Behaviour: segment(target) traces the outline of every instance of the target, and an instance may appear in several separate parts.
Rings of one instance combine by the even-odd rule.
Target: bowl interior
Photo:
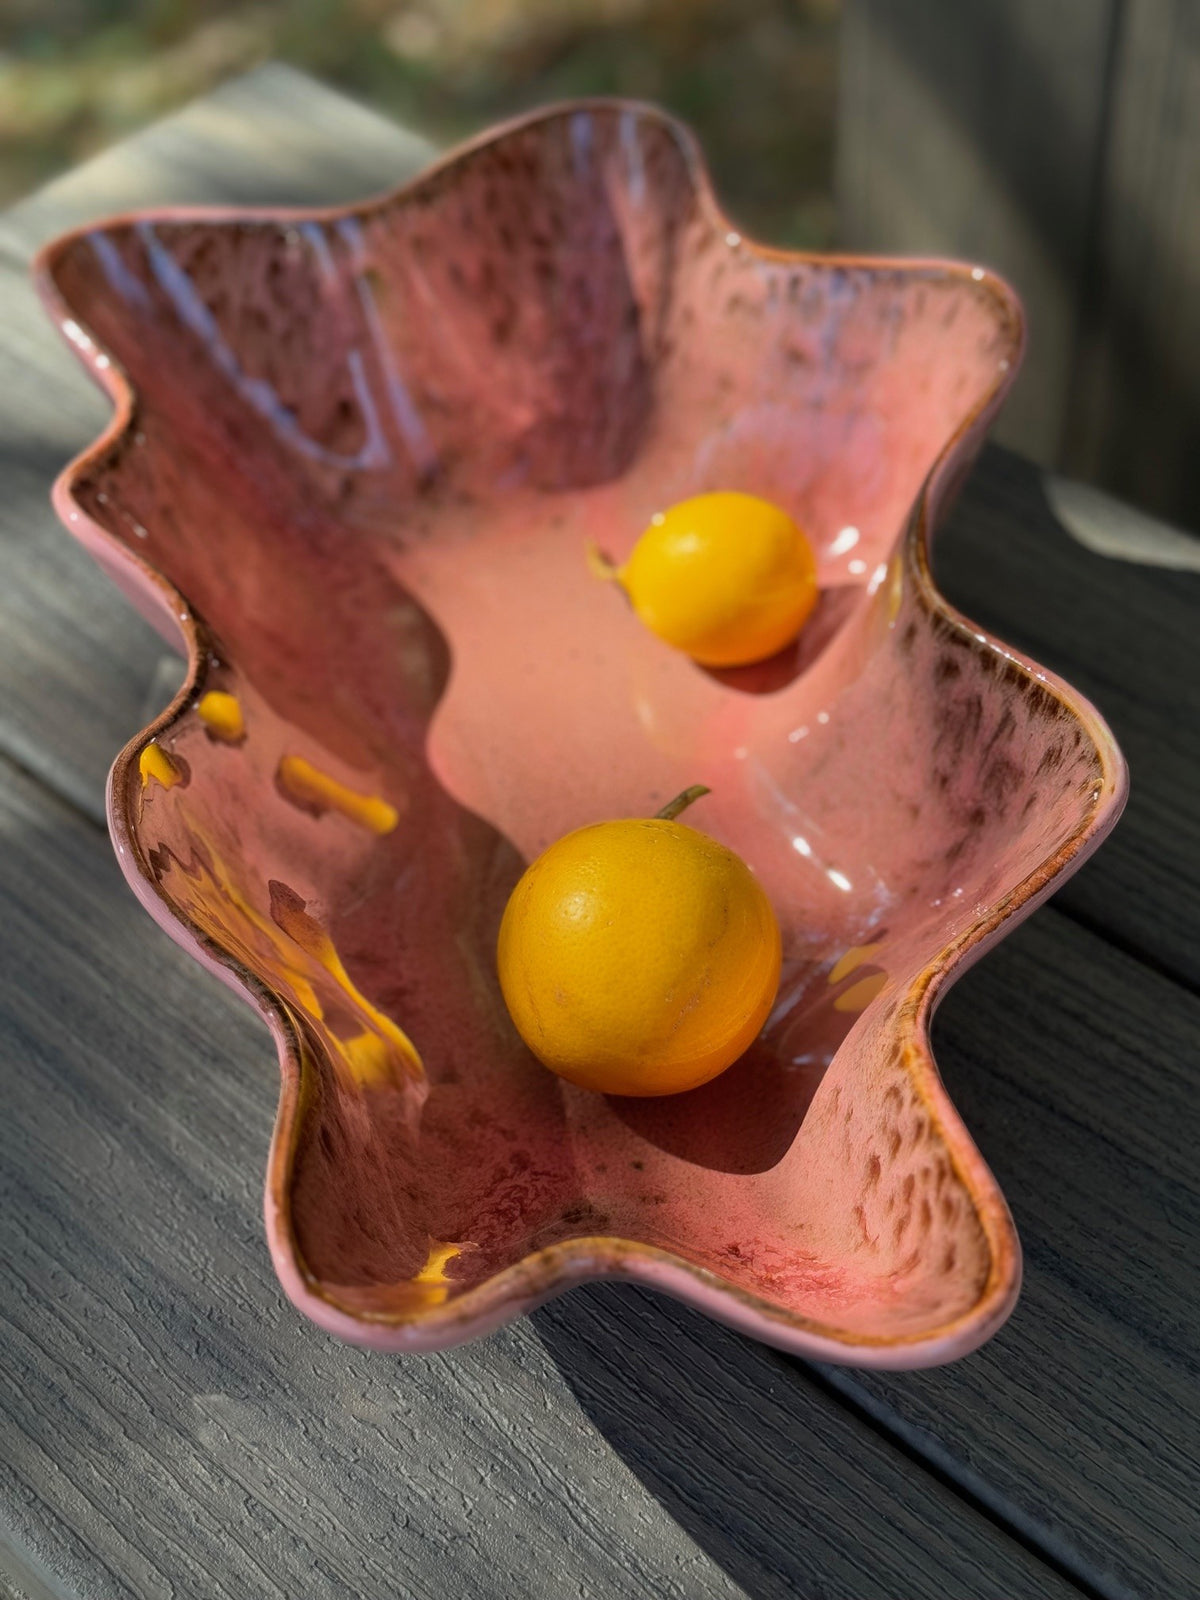
[[[301,218],[132,220],[73,237],[51,259],[53,286],[137,393],[130,425],[75,476],[76,504],[187,597],[212,642],[195,701],[117,778],[144,869],[168,904],[286,1003],[307,1048],[286,1192],[297,1261],[326,1298],[355,1312],[403,1320],[449,1302],[549,1243],[602,1234],[661,1248],[785,1313],[865,1337],[902,1337],[965,1313],[992,1266],[956,1129],[927,1102],[898,1043],[897,1020],[916,977],[1076,831],[1097,803],[1100,758],[1075,716],[1027,671],[930,608],[904,523],[930,467],[994,393],[1017,340],[1010,303],[966,268],[773,257],[728,232],[677,129],[651,114],[595,108],[541,119],[459,157],[401,196],[349,213]],[[709,1087],[669,1100],[625,1101],[572,1091],[534,1063],[508,1023],[493,970],[497,922],[524,861],[573,825],[646,812],[696,781],[713,788],[691,819],[737,848],[761,875],[785,929],[785,974],[775,1015],[747,1057]],[[585,538],[622,557],[656,509],[716,487],[751,490],[791,509],[817,547],[824,598],[797,648],[759,669],[709,674],[660,646],[585,568]]]

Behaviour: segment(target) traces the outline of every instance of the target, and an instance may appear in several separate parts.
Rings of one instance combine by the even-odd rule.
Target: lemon
[[[781,936],[769,899],[743,860],[726,846],[675,819],[677,812],[705,789],[689,790],[656,817],[614,820],[583,827],[552,844],[524,873],[507,904],[498,939],[498,971],[503,995],[520,1036],[546,1067],[581,1087],[621,1095],[664,1095],[697,1087],[729,1067],[759,1034],[775,999],[781,967]]]
[[[622,585],[639,619],[662,640],[706,666],[727,667],[757,662],[774,654],[795,638],[813,610],[818,594],[815,559],[808,540],[787,512],[763,499],[740,492],[712,492],[684,500],[655,518],[640,538],[625,566],[607,572]]]

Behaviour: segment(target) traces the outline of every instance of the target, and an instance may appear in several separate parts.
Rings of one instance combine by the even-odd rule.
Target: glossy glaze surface
[[[42,257],[41,284],[65,331],[119,403],[114,426],[59,484],[66,521],[150,616],[188,639],[193,673],[181,699],[113,768],[111,828],[131,883],[165,927],[261,1006],[277,1036],[285,1079],[266,1192],[270,1243],[284,1286],[307,1313],[343,1335],[390,1348],[430,1348],[473,1336],[568,1283],[606,1272],[657,1283],[754,1333],[811,1355],[897,1366],[947,1359],[986,1338],[1016,1298],[1020,1256],[1005,1204],[942,1090],[928,1052],[928,1014],[943,984],[1098,841],[1120,811],[1125,771],[1108,731],[1084,700],[950,614],[926,571],[927,530],[980,440],[1020,355],[1020,311],[1002,283],[966,266],[788,257],[743,242],[718,213],[687,135],[648,109],[590,104],[545,114],[459,152],[407,191],[345,214],[138,217],[67,237]],[[523,863],[559,834],[592,819],[648,813],[696,781],[714,790],[695,821],[740,851],[766,885],[785,934],[784,986],[763,1036],[738,1065],[706,1088],[664,1101],[625,1101],[578,1092],[540,1069],[512,1030],[494,976],[495,930]],[[622,559],[656,509],[714,487],[742,489],[780,502],[808,529],[818,552],[823,599],[797,647],[761,667],[709,673],[664,648],[586,568],[588,538]]]

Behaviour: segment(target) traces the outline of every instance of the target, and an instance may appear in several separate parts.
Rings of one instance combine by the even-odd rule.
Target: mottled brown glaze
[[[47,302],[119,408],[111,429],[62,479],[57,502],[68,523],[149,616],[191,651],[187,689],[113,767],[109,818],[129,880],[167,930],[259,1005],[278,1037],[284,1085],[267,1186],[268,1233],[282,1282],[303,1310],[342,1335],[391,1348],[431,1348],[473,1336],[571,1282],[606,1273],[655,1283],[762,1337],[815,1356],[915,1366],[969,1350],[1001,1322],[1018,1291],[1019,1251],[1004,1202],[946,1098],[928,1051],[929,1014],[945,984],[1101,839],[1121,808],[1125,771],[1107,729],[1083,699],[950,612],[927,570],[928,530],[971,458],[1020,357],[1020,312],[1005,285],[969,266],[789,256],[743,242],[717,211],[689,137],[649,108],[588,103],[542,114],[465,148],[405,191],[343,213],[131,217],[60,239],[39,263]],[[690,1095],[633,1103],[577,1092],[540,1069],[512,1031],[494,977],[494,934],[521,863],[572,825],[648,811],[692,781],[714,789],[694,820],[738,849],[762,877],[785,932],[785,982],[763,1037],[727,1075]],[[746,489],[785,504],[810,532],[819,557],[823,602],[795,649],[758,669],[708,674],[662,648],[584,565],[587,537],[622,557],[657,508],[715,487]],[[232,732],[201,709],[213,690],[237,699]]]

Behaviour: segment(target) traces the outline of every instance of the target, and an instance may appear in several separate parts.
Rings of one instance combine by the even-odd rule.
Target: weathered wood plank
[[[228,83],[141,134],[93,158],[5,212],[0,219],[0,252],[25,262],[40,245],[66,229],[129,209],[174,204],[312,205],[347,201],[391,188],[425,166],[435,152],[427,140],[388,121],[283,64],[272,64]]]
[[[49,502],[50,485],[65,462],[98,435],[109,414],[108,402],[86,380],[42,313],[24,270],[0,264],[0,564],[0,748],[102,823],[105,775],[117,750],[144,724],[146,694],[165,645],[63,529]]]
[[[0,779],[1,1035],[6,1044],[6,1111],[0,1122],[3,1250],[13,1285],[0,1307],[5,1509],[14,1543],[65,1592],[77,1596],[311,1597],[634,1596],[941,1600],[948,1593],[984,1600],[1063,1599],[1077,1591],[773,1355],[686,1312],[626,1293],[580,1293],[529,1321],[460,1352],[400,1362],[336,1345],[281,1303],[261,1236],[259,1184],[276,1089],[266,1035],[249,1014],[168,942],[129,896],[97,831],[11,768]]]
[[[0,516],[7,516],[12,530],[25,529],[30,540],[22,566],[33,576],[43,564],[38,541],[52,541],[78,563],[76,572],[56,581],[60,593],[64,583],[77,583],[82,586],[68,601],[64,595],[46,614],[50,619],[41,630],[43,636],[58,638],[59,648],[79,648],[78,658],[64,663],[58,659],[56,649],[47,649],[39,659],[39,673],[30,676],[21,695],[17,696],[18,710],[22,701],[28,721],[10,716],[8,724],[0,723],[0,737],[9,740],[8,746],[27,760],[32,751],[35,765],[63,790],[82,800],[95,812],[98,800],[100,776],[111,751],[143,719],[145,688],[160,648],[147,633],[138,640],[138,626],[125,621],[129,614],[100,578],[54,525],[49,512],[39,507],[40,524],[26,519],[23,510],[32,487],[23,486],[11,505],[0,509]],[[780,1552],[812,1538],[814,1530],[806,1524],[802,1529],[782,1522],[771,1522],[767,1534],[759,1532],[756,1545],[747,1524],[761,1517],[762,1509],[755,1497],[748,1500],[744,1479],[745,1459],[738,1455],[729,1465],[730,1476],[719,1479],[712,1498],[706,1498],[706,1445],[699,1435],[673,1433],[667,1399],[659,1398],[652,1413],[654,1420],[648,1431],[648,1455],[635,1457],[626,1453],[628,1439],[637,1433],[637,1416],[629,1407],[629,1396],[619,1387],[621,1348],[618,1343],[611,1353],[604,1345],[604,1334],[619,1315],[622,1325],[632,1317],[643,1317],[643,1312],[629,1313],[626,1306],[639,1303],[615,1291],[599,1291],[593,1295],[578,1296],[541,1314],[538,1325],[560,1368],[564,1371],[584,1408],[605,1434],[615,1438],[621,1451],[657,1497],[667,1505],[677,1519],[752,1593],[783,1593],[784,1573],[788,1573],[794,1586],[809,1569],[788,1569]],[[1036,1536],[1056,1540],[1070,1561],[1080,1560],[1085,1566],[1095,1560],[1098,1570],[1106,1566],[1105,1539],[1115,1540],[1116,1556],[1107,1566],[1107,1571],[1146,1571],[1147,1555],[1124,1524],[1114,1525],[1111,1501],[1091,1499],[1090,1477],[1107,1471],[1105,1452],[1111,1440],[1120,1438],[1116,1423],[1108,1430],[1104,1442],[1091,1452],[1080,1448],[1081,1434],[1087,1444],[1088,1406],[1087,1373],[1074,1373],[1071,1406],[1059,1414],[1051,1409],[1043,1433],[1030,1440],[1022,1434],[1027,1407],[1023,1377],[1018,1365],[1006,1371],[1006,1386],[993,1382],[982,1397],[978,1391],[961,1401],[953,1429],[948,1422],[940,1429],[911,1421],[915,1413],[905,1412],[888,1389],[877,1394],[864,1388],[857,1391],[860,1398],[870,1396],[886,1417],[888,1426],[913,1426],[921,1437],[923,1447],[936,1459],[942,1459],[956,1476],[969,1480],[977,1462],[987,1457],[987,1475],[977,1483],[982,1498],[995,1504],[1002,1516],[1012,1516],[1018,1521],[1032,1515],[1027,1508],[1037,1508],[1057,1495],[1062,1472],[1072,1461],[1080,1460],[1079,1470],[1071,1481],[1065,1499],[1067,1509],[1060,1519],[1033,1519],[1031,1530]],[[1012,555],[1012,568],[1004,579],[1014,603],[1008,611],[1015,618],[1020,616],[1031,589],[1046,596],[1036,607],[1036,626],[1024,641],[1035,653],[1052,657],[1052,650],[1044,646],[1063,634],[1059,625],[1068,619],[1077,600],[1080,581],[1076,547],[1068,543],[1058,552],[1054,541],[1064,536],[1042,525],[1036,510],[1037,496],[1015,465],[999,455],[986,459],[977,485],[969,490],[956,522],[939,547],[939,569],[948,587],[955,591],[954,552],[960,539],[966,539],[958,600],[987,623],[987,607],[996,589],[993,570],[989,578],[988,562],[1003,564],[1005,551]],[[1093,1317],[1097,1316],[1096,1301],[1104,1311],[1106,1297],[1094,1284],[1103,1279],[1108,1260],[1098,1261],[1094,1250],[1079,1244],[1080,1223],[1076,1212],[1063,1218],[1053,1211],[1032,1210],[1032,1223],[1023,1208],[1021,1183],[1037,1186],[1044,1181],[1040,1166],[1034,1161],[1035,1169],[1008,1181],[1033,1265],[1040,1252],[1053,1265],[1046,1275],[1042,1298],[1032,1298],[1036,1282],[1031,1271],[1031,1290],[1018,1313],[1019,1320],[1027,1315],[1035,1319],[1040,1330],[1033,1346],[1044,1371],[1054,1371],[1053,1360],[1061,1360],[1062,1330],[1067,1328],[1083,1343],[1094,1339]],[[57,378],[29,391],[30,401],[42,410],[33,416],[26,405],[24,417],[11,418],[6,411],[0,429],[15,427],[13,453],[19,465],[37,459],[38,440],[44,453],[47,433],[61,445],[64,457],[76,444],[67,438],[71,428],[81,431],[80,443],[93,431],[95,406],[104,412],[99,400],[92,400],[68,357],[54,346],[52,336],[47,336],[47,349],[54,349],[53,356],[46,355],[47,363],[61,361],[60,372],[63,383],[74,387],[77,397],[63,408]],[[700,1368],[712,1362],[715,1348],[718,1361],[728,1361],[725,1350],[739,1351],[748,1348],[688,1318],[687,1314],[668,1307],[653,1314],[652,1333],[645,1334],[645,1341],[659,1350],[657,1355],[646,1353],[644,1343],[635,1353],[643,1368],[660,1373],[676,1359],[687,1369],[689,1363]],[[1029,1122],[1026,1106],[1027,1088],[1019,1087],[1003,1102],[1009,1122],[1021,1125],[1033,1151],[1043,1151],[1063,1136],[1053,1108],[1059,1104],[1058,1087],[1060,1074],[1065,1073],[1068,1088],[1085,1073],[1077,1057],[1066,1055],[1064,1067],[1057,1062],[1047,1063],[1044,1051],[1031,1048],[1027,1059],[1022,1052],[1023,1067],[1035,1082],[1041,1073],[1047,1074],[1049,1085],[1045,1092],[1049,1109],[1036,1124]],[[1087,1139],[1075,1154],[1072,1170],[1084,1175],[1093,1170],[1103,1173],[1105,1188],[1100,1196],[1125,1193],[1126,1172],[1105,1167],[1103,1158],[1109,1133],[1090,1129]],[[188,1013],[193,988],[203,982],[186,964],[181,970],[175,992],[182,1017],[191,1015],[192,1021],[183,1024],[181,1058],[193,1048],[191,1041],[212,1032],[212,1022],[205,1014],[198,1021],[195,1012]],[[1143,1354],[1138,1344],[1136,1327],[1127,1337],[1131,1340],[1121,1357],[1132,1376],[1114,1403],[1121,1428],[1132,1429],[1131,1420],[1120,1411],[1120,1397],[1122,1393],[1130,1399],[1130,1416],[1139,1399],[1136,1380]],[[593,1349],[595,1366],[590,1366],[579,1357],[564,1356],[558,1319],[579,1316],[580,1339]],[[1176,1333],[1188,1327],[1177,1307],[1173,1311],[1168,1302],[1152,1302],[1147,1323],[1150,1340],[1161,1337],[1159,1331],[1164,1324]],[[249,1023],[253,1035],[235,1032],[225,1037],[225,1062],[251,1060],[250,1045],[265,1059],[265,1051]],[[80,615],[96,616],[97,596],[103,592],[111,595],[112,616],[87,626],[82,644],[70,632],[74,620]],[[1155,627],[1176,638],[1178,612],[1172,609],[1174,586],[1160,594],[1163,611]],[[873,1593],[862,1573],[842,1567],[839,1581],[859,1585],[844,1591],[829,1589],[814,1592],[845,1592],[856,1597]],[[1070,651],[1086,646],[1087,640],[1108,637],[1096,628],[1096,618],[1085,613],[1083,625],[1078,631],[1078,640],[1071,634]],[[1155,597],[1139,587],[1131,615],[1128,638],[1135,637],[1135,623],[1143,620]],[[831,1525],[833,1541],[845,1544],[862,1537],[861,1525],[839,1522],[835,1513]],[[198,1293],[189,1313],[200,1320],[207,1310],[224,1326],[231,1314],[222,1306],[203,1301]],[[1135,1436],[1135,1460],[1140,1462],[1149,1486],[1147,1493],[1151,1496],[1158,1494],[1158,1481],[1154,1475],[1154,1465]],[[959,1094],[975,1125],[980,1125],[985,1150],[1000,1167],[989,1133],[978,1113],[967,1103],[966,1095]],[[1005,1038],[1004,1059],[1010,1071],[1013,1065],[1008,1050],[1009,1031],[1001,1031],[1001,1024],[1007,1022],[1007,1013],[987,1023],[991,1038]],[[114,1053],[120,1051],[124,1025],[120,1017],[102,1022]],[[960,1093],[954,1050],[942,1045],[942,1059],[955,1092]],[[1124,605],[1128,585],[1141,583],[1138,569],[1119,568],[1119,591]],[[241,1183],[256,1183],[262,1143],[257,1144],[257,1157],[247,1162],[240,1174]],[[764,1388],[775,1382],[778,1395],[777,1367],[755,1368],[755,1382]],[[1061,919],[1045,914],[1032,925],[1033,929],[1053,927],[1067,940],[1077,935],[1062,931]],[[1153,854],[1155,844],[1154,818],[1148,817],[1139,847]],[[3,586],[0,586],[0,642],[14,635],[8,615],[3,614]],[[1175,1129],[1184,1127],[1184,1122],[1174,1114],[1179,1108],[1172,1102],[1169,1106],[1172,1120],[1163,1122],[1164,1137],[1169,1139]],[[725,1502],[737,1510],[738,1534],[731,1539],[719,1530],[731,1517]],[[6,643],[0,643],[0,664],[4,668],[6,689],[10,665],[21,652],[10,653]],[[1091,1543],[1079,1534],[1081,1523],[1089,1516],[1095,1516],[1098,1531]],[[1141,982],[1140,969],[1131,963],[1123,968],[1125,988]],[[1099,871],[1128,827],[1126,823],[1090,871]],[[1175,991],[1168,989],[1154,995],[1157,1008],[1170,1010]],[[862,1491],[861,1480],[855,1478],[854,1485],[838,1489],[851,1505]],[[726,1419],[741,1406],[740,1389],[734,1389],[735,1400],[715,1414]],[[896,1389],[907,1395],[911,1384],[919,1393],[922,1380],[892,1379]],[[1079,666],[1060,656],[1052,660],[1071,676],[1080,677]],[[1175,1555],[1171,1553],[1165,1571],[1173,1583],[1182,1569]],[[791,1492],[797,1499],[811,1495],[808,1480],[794,1482]],[[1101,1228],[1093,1227],[1098,1236],[1105,1237],[1109,1226],[1109,1216],[1102,1206],[1094,1215],[1101,1216]],[[34,594],[26,592],[26,611],[36,618],[41,601]],[[999,1423],[989,1422],[989,1440],[981,1441],[980,1416],[999,1417]],[[1005,947],[977,971],[985,976],[1010,947]],[[944,1018],[952,1022],[960,1002],[957,994],[948,1003]],[[248,1248],[257,1242],[258,1233],[256,1216],[252,1232],[248,1229],[243,1243]],[[960,1591],[974,1596],[994,1592],[990,1587],[968,1586]],[[1118,1252],[1114,1271],[1124,1275],[1131,1264]],[[1146,765],[1150,767],[1160,740],[1149,738]],[[1032,512],[1034,516],[1032,537],[1023,543],[1020,537]],[[1097,896],[1102,903],[1113,898],[1120,906],[1120,892],[1107,890]],[[193,1191],[205,1180],[201,1164],[190,1180]],[[1005,616],[993,624],[1002,635],[1013,632]],[[1153,1144],[1160,1130],[1143,1128],[1140,1138]],[[1045,1229],[1045,1240],[1039,1243],[1030,1237],[1031,1226]],[[980,561],[984,562],[985,579],[977,584],[972,577]],[[29,331],[37,325],[31,322],[21,329],[21,338],[42,336]],[[130,920],[142,918],[131,900],[126,907]],[[1093,684],[1082,683],[1104,704],[1105,695]],[[1118,1232],[1118,1246],[1123,1249],[1134,1249],[1134,1245]],[[67,1540],[66,1525],[70,1518],[63,1513],[64,1520],[54,1525]],[[993,1446],[993,1455],[1002,1458],[998,1466],[982,1447],[985,1442]],[[1178,1160],[1182,1145],[1167,1145],[1172,1160]],[[144,1086],[152,1082],[145,1061],[140,1069]],[[178,1117],[186,1117],[186,1108],[176,1099],[173,1110]],[[81,707],[74,724],[69,720],[69,707],[73,704]],[[273,1322],[264,1337],[274,1341],[280,1336]],[[994,1348],[998,1353],[1008,1348],[1004,1341],[1012,1336],[1011,1329]],[[1116,1578],[1099,1592],[1118,1594]],[[979,1091],[985,1105],[992,1104],[990,1087]],[[972,1372],[982,1356],[954,1371]],[[806,1425],[785,1408],[791,1427]],[[13,741],[12,726],[25,738],[25,746]],[[1098,558],[1087,558],[1098,563],[1096,570],[1114,571]],[[245,1342],[240,1348],[250,1351],[249,1336],[244,1329],[240,1336]],[[1098,998],[1096,1005],[1102,1013],[1108,1003],[1106,993],[1102,988],[1103,1006]],[[25,643],[36,644],[38,634],[25,632]],[[1105,1349],[1113,1349],[1116,1334],[1106,1336]],[[91,991],[96,1008],[102,1007],[99,990]],[[154,1149],[154,1134],[143,1138],[147,1149]],[[359,1358],[352,1355],[346,1358],[355,1374],[361,1370],[353,1365]],[[1107,1077],[1097,1086],[1097,1094],[1106,1094]],[[1005,1006],[1011,1011],[1012,988],[1006,991]],[[69,1058],[61,1036],[57,1042],[65,1060]],[[770,1364],[775,1359],[757,1351],[755,1356]],[[184,1230],[196,1228],[195,1222],[184,1217]],[[1146,914],[1145,925],[1152,933],[1154,918]],[[147,939],[155,937],[148,923],[144,927]],[[198,1058],[206,1066],[212,1058],[202,1053]],[[259,1110],[261,1128],[265,1130],[265,1111]],[[691,1425],[697,1427],[706,1419],[693,1417]],[[1169,809],[1176,801],[1168,794],[1168,814],[1175,816]],[[80,756],[81,747],[90,752],[85,762]],[[897,1584],[893,1591],[908,1593],[909,1589]],[[202,154],[194,150],[193,161],[202,162]],[[53,465],[44,461],[46,479]],[[452,1366],[459,1358],[450,1356],[444,1360]],[[216,1041],[219,1052],[222,1038],[218,1027]],[[160,1248],[167,1250],[169,1242],[164,1235]],[[1048,566],[1045,558],[1048,547],[1053,557]],[[1112,703],[1105,707],[1116,721]],[[282,1313],[279,1328],[286,1322],[288,1313]],[[1068,1118],[1068,1131],[1075,1129],[1075,1122]],[[245,1040],[238,1053],[236,1042],[238,1038]],[[110,973],[108,980],[101,968],[101,981],[112,981]],[[946,1584],[938,1593],[953,1592]],[[1164,1281],[1170,1283],[1171,1273],[1163,1273]],[[1052,1460],[1058,1451],[1066,1460]],[[203,1199],[194,1200],[202,1213]],[[1089,1240],[1088,1229],[1083,1227],[1083,1239]],[[154,1010],[151,1015],[161,1020],[162,1013]],[[1156,678],[1152,683],[1156,693],[1160,685]],[[1147,1370],[1160,1373],[1162,1369],[1150,1366]],[[1128,1448],[1127,1441],[1121,1439],[1120,1448]],[[1040,575],[1031,586],[1031,574]],[[45,1526],[35,1517],[33,1526]],[[85,408],[91,405],[93,414],[88,416]],[[217,1075],[224,1094],[224,1079]],[[82,604],[83,612],[76,612],[76,604]],[[1147,908],[1152,909],[1151,898],[1147,896]],[[222,1181],[233,1182],[233,1173]],[[1185,1417],[1187,1412],[1181,1408],[1178,1416]],[[120,932],[118,942],[129,935]],[[576,1312],[576,1306],[592,1309]],[[977,1040],[972,1048],[982,1050]],[[1143,764],[1135,757],[1135,768]],[[264,1277],[267,1269],[259,1261]],[[712,1509],[719,1504],[723,1508],[718,1512]],[[1179,882],[1173,872],[1170,881]],[[82,1143],[86,1135],[76,1134]],[[1136,1174],[1130,1182],[1141,1181]],[[1108,980],[1118,983],[1111,973]],[[1012,1329],[1023,1325],[1017,1320]],[[36,588],[35,576],[29,579]],[[1100,688],[1108,688],[1106,679]],[[686,1409],[691,1415],[693,1403]],[[980,498],[980,484],[985,491]],[[1107,657],[1098,664],[1104,667]],[[203,1247],[212,1250],[211,1242]],[[952,1407],[947,1414],[953,1419]],[[1110,620],[1105,610],[1104,621]],[[784,1391],[790,1397],[790,1387]],[[86,631],[93,628],[94,636]],[[1109,1200],[1103,1202],[1111,1209]]]
[[[1124,0],[1098,203],[1096,290],[1088,307],[1071,397],[1071,411],[1063,460],[1066,468],[1200,531],[1200,10],[1192,0]]]
[[[899,1376],[830,1373],[837,1386],[872,1399],[922,1454],[943,1461],[1045,1549],[1071,1552],[1071,1565],[1105,1594],[1184,1600],[1200,1592],[1200,1479],[1195,1446],[1200,1434],[1200,1189],[1200,1108],[1195,1089],[1200,1060],[1200,1000],[1050,910],[1039,914],[970,972],[948,998],[935,1025],[935,1048],[950,1091],[1009,1198],[1025,1247],[1026,1275],[1022,1298],[1009,1325],[978,1355],[940,1371]]]
[[[1195,907],[1200,901],[1200,810],[1195,802],[1200,773],[1200,661],[1196,646],[1200,575],[1119,561],[1086,550],[1066,534],[1049,507],[1037,469],[1015,456],[993,449],[987,452],[936,542],[933,567],[944,590],[967,614],[1057,671],[1091,697],[1109,719],[1130,763],[1133,784],[1126,814],[1099,853],[1060,893],[1060,904],[1193,986],[1200,987],[1200,940],[1196,935]]]
[[[23,1552],[18,1552],[5,1538],[4,1531],[0,1528],[0,1600],[63,1600],[62,1591],[53,1586],[30,1562]]]
[[[1038,459],[1099,484],[1193,530],[1200,527],[1200,13],[1192,0],[1114,0],[1063,6],[983,0],[953,8],[932,0],[848,0],[843,10],[837,182],[840,232],[852,247],[975,256],[1010,276],[1027,303],[1032,333],[1027,365],[996,436]]]
[[[845,0],[842,10],[836,181],[839,229],[843,244],[856,249],[948,255],[986,262],[1013,280],[1029,312],[1031,338],[1025,367],[998,427],[997,437],[1045,463],[1058,461],[1073,364],[1078,309],[1091,243],[1093,176],[1105,109],[1105,70],[1117,0],[1063,6],[1032,0],[972,0],[972,4],[948,5],[942,0]]]

